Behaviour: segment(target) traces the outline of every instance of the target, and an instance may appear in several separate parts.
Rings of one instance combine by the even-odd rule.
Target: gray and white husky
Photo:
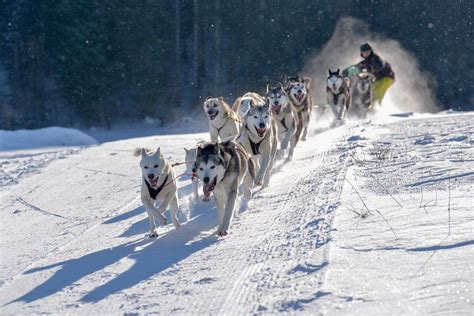
[[[328,104],[332,110],[335,116],[339,120],[343,120],[345,116],[351,105],[351,96],[349,88],[350,86],[350,78],[344,77],[340,74],[340,69],[338,69],[334,72],[328,69],[328,76],[326,81],[327,99]]]
[[[311,114],[312,106],[312,100],[311,87],[312,79],[307,77],[294,76],[286,78],[285,88],[293,107],[297,114],[298,119],[296,135],[297,139],[306,140]]]
[[[224,100],[222,97],[218,98],[208,97],[204,103],[203,107],[208,117],[209,122],[210,136],[211,140],[215,141],[219,138],[222,140],[234,140],[238,137],[240,128],[240,123],[241,121],[239,117],[230,107]]]
[[[352,97],[352,105],[356,107],[362,114],[366,114],[366,112],[372,108],[373,102],[371,88],[371,84],[373,76],[369,73],[365,71],[358,74],[357,79],[352,88],[351,99]]]
[[[169,206],[171,211],[171,215],[175,228],[178,229],[180,225],[177,219],[178,206],[177,186],[175,181],[175,173],[169,162],[163,157],[159,148],[154,152],[145,148],[137,148],[134,153],[135,156],[141,156],[140,165],[142,172],[141,199],[144,206],[148,214],[150,230],[150,237],[158,237],[155,220],[160,219],[162,226],[167,224],[166,217],[162,214]],[[161,202],[158,208],[154,207],[156,202]]]
[[[277,144],[276,125],[272,118],[272,113],[268,101],[264,105],[256,106],[251,106],[244,117],[243,126],[240,136],[237,141],[240,143],[251,156],[255,163],[259,167],[255,182],[258,185],[267,186],[269,182],[270,172],[274,161],[277,148]]]
[[[218,236],[224,236],[228,234],[230,223],[234,213],[235,203],[239,187],[242,183],[244,195],[246,200],[250,200],[252,195],[251,189],[255,176],[255,165],[250,157],[242,146],[232,141],[222,142],[211,142],[201,145],[197,149],[197,154],[194,168],[199,178],[203,183],[203,192],[206,197],[210,197],[213,192],[218,211],[219,221],[217,232]]]
[[[290,100],[282,84],[279,82],[277,86],[273,86],[267,85],[266,98],[271,108],[273,118],[276,124],[278,138],[280,141],[281,150],[286,150],[290,144],[287,160],[292,158],[294,150],[298,140],[296,136],[297,114],[292,108]]]

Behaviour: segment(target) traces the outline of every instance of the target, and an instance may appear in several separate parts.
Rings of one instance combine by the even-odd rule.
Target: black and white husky
[[[224,236],[228,234],[230,223],[233,216],[239,186],[242,184],[244,195],[246,200],[250,200],[252,195],[251,189],[255,178],[255,166],[251,158],[242,146],[232,141],[228,141],[222,143],[211,142],[200,145],[197,149],[197,154],[194,168],[199,178],[203,183],[203,192],[206,197],[210,197],[211,193],[213,193],[218,211],[219,223],[217,231],[218,236]]]
[[[273,118],[276,124],[277,130],[277,134],[280,144],[282,150],[286,150],[290,145],[287,159],[289,160],[292,158],[294,150],[298,140],[296,135],[297,123],[297,114],[292,107],[290,100],[282,84],[280,83],[276,86],[267,85],[266,99],[270,106]]]
[[[144,206],[148,214],[150,229],[150,237],[157,237],[156,226],[155,220],[159,219],[163,226],[167,224],[166,217],[162,214],[169,206],[171,211],[171,215],[175,228],[178,229],[180,225],[177,219],[178,206],[177,186],[175,181],[175,173],[170,163],[163,157],[159,148],[154,152],[145,148],[137,148],[134,153],[135,156],[141,156],[140,165],[142,172],[141,199]],[[156,202],[161,202],[158,208],[154,207]]]
[[[339,120],[343,120],[345,116],[351,105],[351,97],[349,88],[350,84],[349,78],[341,76],[339,68],[334,72],[330,70],[328,72],[328,76],[326,81],[327,99],[328,104],[331,108],[335,116]]]
[[[269,107],[269,103],[267,101],[264,105],[256,106],[251,106],[244,117],[241,134],[237,141],[238,141],[252,157],[255,163],[259,167],[255,182],[258,185],[267,186],[269,182],[270,172],[274,161],[278,143],[277,139],[275,122],[272,118],[272,112]]]
[[[312,107],[312,100],[311,87],[312,79],[307,77],[294,76],[292,77],[288,77],[285,84],[285,89],[287,93],[298,118],[296,134],[297,139],[306,140],[311,113]]]

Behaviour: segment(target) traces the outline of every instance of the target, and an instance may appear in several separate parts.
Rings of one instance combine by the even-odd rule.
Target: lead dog
[[[278,137],[281,143],[281,149],[286,150],[290,144],[290,146],[287,159],[290,160],[293,155],[294,149],[298,140],[296,134],[297,118],[296,120],[297,113],[293,110],[288,96],[284,88],[280,82],[277,86],[273,86],[267,85],[267,90],[266,97],[271,107],[273,119],[276,123]]]
[[[227,235],[229,230],[231,220],[233,216],[238,189],[241,184],[243,185],[243,190],[246,200],[250,200],[252,195],[251,190],[255,176],[255,165],[250,157],[242,146],[232,141],[228,141],[221,143],[211,142],[201,145],[197,149],[197,154],[194,168],[200,180],[203,181],[203,193],[208,198],[213,191],[218,211],[219,223],[217,231],[217,235],[221,237]]]
[[[261,157],[260,166],[255,181],[255,185],[262,185],[263,187],[268,186],[270,174],[277,148],[277,139],[275,123],[272,118],[272,114],[267,101],[264,105],[256,106],[251,106],[244,117],[243,126],[240,137],[237,140],[251,156],[256,165],[259,165],[259,161]]]
[[[177,230],[180,226],[177,219],[178,205],[177,187],[175,180],[175,173],[169,162],[162,156],[159,148],[154,152],[145,148],[137,148],[134,153],[135,156],[141,156],[140,165],[142,172],[141,199],[144,206],[148,214],[150,230],[149,237],[158,237],[155,220],[160,219],[162,226],[167,224],[166,218],[162,213],[170,206],[173,223]],[[155,202],[160,202],[160,206],[156,209]]]
[[[208,97],[204,103],[203,107],[208,117],[209,123],[210,132],[210,136],[211,140],[215,141],[219,138],[222,140],[234,140],[238,137],[240,128],[240,123],[241,121],[239,117],[222,98],[223,97],[217,98]]]

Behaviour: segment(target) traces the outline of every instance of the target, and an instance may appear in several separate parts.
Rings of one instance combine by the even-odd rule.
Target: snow
[[[318,314],[472,314],[474,310],[474,213],[474,180],[473,113],[383,116],[364,121],[353,121],[337,127],[315,129],[307,141],[297,146],[293,160],[276,162],[269,188],[254,192],[254,199],[247,204],[240,203],[228,237],[219,240],[214,234],[217,221],[214,203],[193,202],[191,183],[185,176],[178,181],[182,228],[176,231],[171,224],[160,228],[158,239],[145,238],[148,229],[147,216],[139,200],[140,172],[137,158],[132,156],[133,149],[140,146],[157,147],[174,163],[184,160],[184,147],[190,147],[198,140],[208,137],[207,133],[184,133],[115,140],[95,146],[69,148],[72,152],[41,150],[37,162],[31,161],[33,173],[17,176],[30,168],[30,162],[18,160],[31,154],[21,150],[2,153],[2,171],[9,161],[11,166],[4,173],[15,182],[0,189],[1,218],[0,265],[0,314],[5,315],[39,313],[70,314],[123,314],[127,313],[194,314],[262,314],[289,313]],[[50,159],[45,155],[62,155],[62,159]],[[184,172],[184,166],[178,166],[177,174]]]
[[[0,130],[0,151],[26,149],[46,147],[75,146],[81,146],[97,144],[96,140],[78,130],[74,129],[58,127],[49,127],[36,130],[16,130],[14,131]]]

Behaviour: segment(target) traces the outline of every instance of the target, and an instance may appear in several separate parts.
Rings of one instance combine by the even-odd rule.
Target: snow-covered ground
[[[255,193],[247,208],[240,206],[228,237],[220,240],[213,234],[217,220],[214,203],[193,202],[189,179],[179,179],[182,229],[175,231],[172,225],[159,228],[159,239],[145,239],[148,228],[146,215],[139,198],[140,173],[137,159],[131,155],[137,146],[161,147],[164,154],[175,163],[184,159],[183,147],[191,145],[208,134],[176,134],[120,140],[83,148],[73,147],[72,153],[33,168],[35,172],[18,178],[22,168],[28,170],[28,162],[17,162],[22,152],[2,153],[2,172],[15,181],[0,190],[1,219],[0,264],[0,311],[2,315],[37,313],[72,314],[122,314],[126,313],[195,314],[271,314],[280,312],[312,314],[474,314],[474,136],[473,113],[384,116],[367,121],[351,122],[333,129],[314,131],[307,141],[299,144],[291,162],[277,161],[269,188]]]

